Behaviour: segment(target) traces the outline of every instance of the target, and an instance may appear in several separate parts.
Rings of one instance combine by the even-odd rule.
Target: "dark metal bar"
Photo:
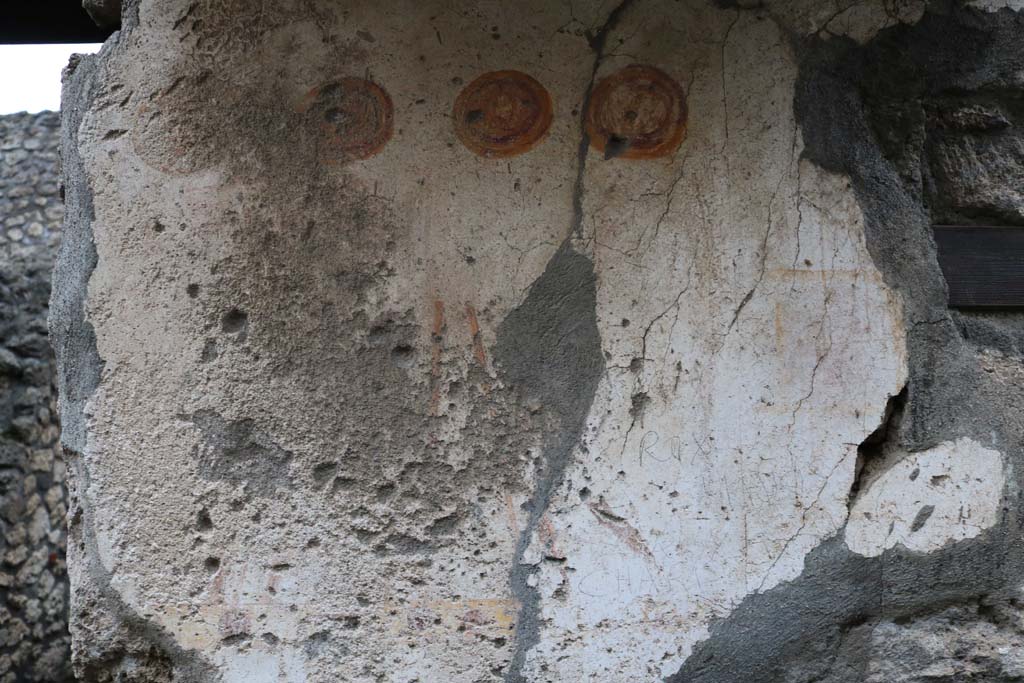
[[[939,264],[947,282],[949,291],[949,306],[967,308],[981,307],[990,308],[1009,308],[1024,307],[1024,226],[962,226],[938,225],[933,227],[938,250]]]

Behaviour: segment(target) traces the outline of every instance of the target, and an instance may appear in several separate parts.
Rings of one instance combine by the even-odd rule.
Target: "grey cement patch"
[[[961,337],[974,347],[996,349],[1005,354],[1019,357],[1024,355],[1024,313],[1013,311],[984,311],[961,310],[951,312],[951,316]]]
[[[1019,412],[1024,402],[1023,388],[993,379],[980,368],[975,344],[965,343],[960,330],[999,330],[973,334],[969,342],[1015,347],[1021,333],[1019,316],[971,314],[958,328],[945,306],[945,292],[930,233],[936,194],[924,158],[929,152],[925,109],[930,101],[949,98],[971,100],[980,92],[993,99],[1016,99],[1019,88],[1014,75],[1024,63],[1024,17],[1009,11],[987,14],[949,4],[931,8],[917,25],[888,29],[862,48],[845,38],[812,39],[799,47],[802,61],[795,106],[806,144],[804,155],[824,168],[850,176],[866,219],[868,248],[887,282],[904,296],[910,372],[905,418],[887,437],[906,450],[920,450],[944,440],[968,435],[1001,450],[1013,463],[1021,462],[1024,431]],[[783,681],[859,682],[885,652],[872,646],[866,635],[875,624],[904,623],[959,603],[1014,604],[1024,565],[1019,542],[1022,524],[1016,509],[1022,477],[1016,466],[1017,480],[1006,485],[1000,524],[974,539],[954,543],[926,556],[897,547],[869,560],[848,551],[839,532],[808,555],[800,578],[744,599],[728,617],[718,622],[670,682]],[[928,665],[927,653],[920,653],[913,666]],[[971,218],[979,222],[999,216],[976,213]],[[978,616],[959,617],[965,629]],[[919,176],[904,171],[923,168]],[[923,509],[918,521],[928,521]]]
[[[82,116],[92,99],[97,75],[97,57],[80,56],[68,69],[62,95],[63,103],[61,141],[62,180],[65,187],[65,219],[62,243],[54,270],[49,319],[50,337],[56,355],[60,392],[59,401],[62,424],[62,444],[76,452],[84,451],[86,439],[85,404],[98,384],[104,366],[96,348],[96,338],[92,324],[87,320],[85,303],[88,281],[98,261],[92,233],[93,208],[92,193],[79,151],[77,136]]]
[[[290,486],[291,482],[289,467],[294,455],[282,448],[256,427],[252,419],[227,420],[214,411],[204,410],[192,415],[192,421],[202,434],[202,443],[198,460],[200,476],[213,481],[225,481],[237,484],[245,484],[247,488],[257,494],[270,495],[280,488]]]
[[[579,438],[604,366],[596,317],[595,278],[592,261],[573,250],[567,241],[557,252],[522,304],[508,315],[499,327],[494,355],[503,380],[515,390],[524,402],[538,406],[545,416],[542,458],[533,495],[525,505],[528,519],[518,540],[511,575],[512,591],[521,604],[516,622],[516,649],[505,680],[512,682],[524,681],[521,671],[526,652],[539,641],[539,594],[528,582],[536,568],[523,562],[523,557],[554,490],[559,485]]]

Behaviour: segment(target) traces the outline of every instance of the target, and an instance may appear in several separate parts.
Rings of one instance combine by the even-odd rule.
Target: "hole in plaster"
[[[630,416],[636,419],[642,419],[645,410],[651,399],[646,392],[639,392],[632,395],[631,400],[631,407],[629,411]],[[640,359],[633,359],[636,361]]]
[[[859,445],[854,479],[848,498],[848,506],[851,507],[866,483],[877,471],[885,468],[886,457],[894,446],[906,407],[908,395],[907,386],[897,394],[889,398],[879,427],[873,432]]]
[[[218,571],[220,567],[220,559],[211,555],[204,560],[204,566],[209,572],[214,573]]]
[[[911,525],[910,531],[912,533],[919,531],[927,522],[934,512],[936,506],[932,505],[926,505],[921,508],[915,517]]]
[[[317,486],[322,486],[326,484],[328,480],[332,478],[337,468],[337,463],[333,462],[326,463],[320,463],[314,467],[312,475]]]
[[[324,118],[328,123],[344,124],[346,120],[346,116],[340,109],[331,107],[324,112]]]
[[[196,528],[201,531],[208,531],[214,528],[214,525],[208,511],[204,508],[198,513],[197,517]]]
[[[215,339],[207,339],[204,346],[201,356],[201,362],[206,363],[216,359],[218,356],[217,345]]]
[[[347,477],[338,477],[332,482],[331,491],[333,493],[351,488],[356,483],[355,479]]]
[[[455,512],[435,520],[427,527],[426,532],[433,537],[450,533],[458,526],[459,518]]]
[[[237,308],[233,308],[222,317],[221,325],[224,332],[232,334],[242,332],[247,326],[248,320],[248,316],[246,312]]]
[[[327,631],[320,631],[313,634],[306,639],[303,649],[308,657],[316,657],[327,647],[330,641],[330,633]]]
[[[623,155],[629,150],[631,143],[628,138],[615,135],[610,135],[606,141],[604,151],[604,159],[609,160]]]
[[[193,283],[188,285],[186,289],[187,293],[190,298],[195,298],[198,296],[200,288],[198,284]]]
[[[246,633],[239,633],[227,636],[221,639],[221,644],[227,646],[236,646],[244,644],[250,639],[250,635]]]
[[[395,366],[403,368],[408,368],[412,366],[415,358],[414,350],[409,344],[398,344],[392,349],[391,356],[391,361]]]

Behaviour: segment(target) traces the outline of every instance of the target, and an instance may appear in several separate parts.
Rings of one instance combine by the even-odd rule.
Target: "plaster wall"
[[[1011,488],[1006,437],[963,429],[932,431],[923,441],[899,436],[865,477],[866,448],[905,413],[917,352],[912,332],[926,303],[973,360],[944,306],[932,250],[916,255],[928,277],[901,278],[878,234],[879,205],[896,204],[826,152],[822,131],[846,118],[837,94],[807,88],[816,66],[859,55],[928,21],[976,22],[993,31],[1019,20],[1011,9],[928,8],[924,4],[779,2],[755,8],[691,1],[463,3],[192,2],[156,0],[126,5],[122,29],[97,56],[71,66],[65,80],[65,158],[70,216],[52,322],[62,366],[64,444],[75,460],[71,566],[76,665],[83,680],[380,681],[751,680],[739,654],[781,628],[748,613],[762,596],[780,596],[810,610],[822,591],[802,592],[814,554],[835,547],[844,569],[906,550],[925,555],[989,533]],[[626,127],[639,113],[600,95],[605,79],[628,76],[631,65],[651,66],[638,118],[673,111],[676,140],[642,149],[645,131],[606,135],[588,126],[589,112],[606,104]],[[473,150],[472,131],[517,109],[540,112],[516,143]],[[512,70],[529,75],[500,106],[472,91],[481,75]],[[779,646],[759,680],[780,680],[790,665]],[[849,594],[870,601],[878,583],[857,575]],[[949,487],[923,487],[911,464],[930,477],[953,471]],[[849,149],[878,153],[871,134],[848,140]],[[812,631],[803,617],[778,609],[775,620]],[[882,629],[888,613],[864,609],[863,617]],[[952,511],[968,503],[979,511],[966,522]],[[715,666],[701,658],[721,646]]]

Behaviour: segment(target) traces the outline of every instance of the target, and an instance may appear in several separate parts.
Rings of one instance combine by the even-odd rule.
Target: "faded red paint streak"
[[[511,70],[502,70],[483,74],[467,85],[456,98],[452,114],[456,135],[470,151],[487,158],[502,158],[518,155],[530,150],[543,139],[551,125],[553,114],[551,98],[547,91],[537,80],[522,72]]]
[[[566,555],[558,548],[555,532],[550,520],[546,515],[541,520],[538,529],[540,538],[545,548],[545,556],[555,559],[564,560]]]
[[[688,111],[683,90],[673,78],[661,70],[649,65],[630,65],[606,77],[594,88],[586,114],[585,123],[591,146],[605,154],[606,158],[617,157],[632,159],[656,158],[673,154],[685,137]]]
[[[466,304],[466,312],[476,359],[481,367],[486,367],[486,356],[482,341],[478,319],[474,307],[470,304]]]
[[[614,534],[625,545],[648,559],[657,566],[655,557],[638,531],[622,518],[610,510],[602,503],[591,502],[587,505],[599,523]]]
[[[382,150],[393,134],[394,122],[394,110],[390,95],[379,85],[366,79],[351,77],[343,77],[312,89],[295,110],[299,113],[314,116],[318,123],[322,136],[321,158],[326,163],[339,163],[372,157]]]
[[[555,592],[556,597],[563,594],[565,589],[570,585],[570,580],[567,567],[565,563],[566,557],[566,553],[562,551],[558,544],[555,530],[549,518],[545,514],[542,518],[538,527],[539,535],[544,547],[544,554],[546,559],[554,560],[560,563],[559,572],[562,578],[562,584]]]
[[[513,534],[518,535],[521,531],[519,524],[516,508],[512,495],[505,493],[504,500],[508,521],[509,529]]]
[[[445,326],[443,301],[436,299],[434,303],[432,333],[432,350],[431,379],[432,389],[429,410],[429,414],[433,416],[439,415],[439,409],[441,388],[440,384],[443,336]]]

